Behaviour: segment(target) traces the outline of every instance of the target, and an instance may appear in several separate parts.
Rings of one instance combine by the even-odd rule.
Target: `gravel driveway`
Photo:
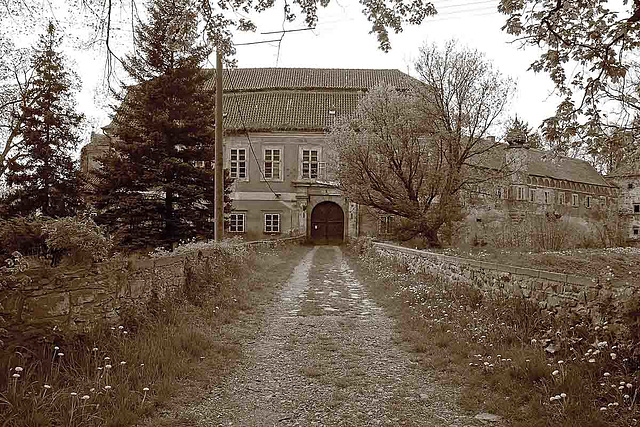
[[[245,319],[245,324],[261,325],[260,330],[250,334],[240,334],[243,356],[234,372],[213,388],[205,400],[185,410],[196,426],[398,426],[476,426],[488,425],[458,407],[456,389],[438,384],[394,342],[393,321],[368,297],[366,291],[344,259],[340,247],[322,246],[313,249],[304,257],[282,289],[274,304],[266,309],[266,319]]]

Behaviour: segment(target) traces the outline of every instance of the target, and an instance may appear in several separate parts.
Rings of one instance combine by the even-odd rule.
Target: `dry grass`
[[[362,256],[351,256],[350,261],[376,300],[398,319],[398,327],[405,343],[421,362],[425,369],[434,370],[443,381],[459,384],[463,387],[462,404],[469,409],[492,412],[504,416],[513,426],[633,426],[640,418],[640,393],[636,390],[640,383],[640,361],[637,340],[631,338],[633,334],[621,334],[625,325],[609,325],[604,318],[599,325],[581,320],[555,316],[538,310],[537,306],[526,300],[498,294],[491,296],[481,294],[466,284],[440,280],[426,274],[411,274],[407,266],[368,251]]]
[[[219,340],[221,327],[272,297],[280,284],[284,282],[304,251],[289,247],[277,249],[256,249],[244,254],[237,267],[226,265],[222,273],[214,275],[207,271],[193,272],[191,279],[191,294],[187,293],[182,301],[173,300],[157,304],[151,312],[139,313],[128,312],[121,325],[96,327],[88,333],[80,335],[50,334],[40,339],[22,342],[4,350],[0,356],[0,372],[6,372],[0,379],[0,425],[5,427],[70,426],[128,426],[136,424],[173,400],[185,402],[197,399],[204,391],[203,384],[226,374],[240,354],[238,346]],[[207,298],[196,298],[196,290]],[[151,425],[162,425],[159,419]]]

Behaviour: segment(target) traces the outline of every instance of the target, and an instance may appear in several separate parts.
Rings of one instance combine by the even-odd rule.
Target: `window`
[[[579,201],[578,194],[572,194],[572,206],[577,207],[579,203]]]
[[[549,204],[550,199],[550,195],[549,191],[545,191],[544,194],[544,202],[545,204]]]
[[[502,193],[502,188],[497,188],[496,193],[496,195],[498,199],[502,199],[503,198]]]
[[[280,179],[281,175],[280,167],[281,163],[281,149],[264,149],[264,175],[265,179]]]
[[[391,234],[393,231],[393,216],[389,215],[385,215],[380,218],[380,222],[379,231],[380,234]]]
[[[530,197],[530,201],[533,202],[535,201],[535,191],[534,189],[530,189],[529,192]]]
[[[247,179],[246,158],[246,149],[242,148],[232,148],[230,151],[230,174],[231,178],[242,179]]]
[[[628,189],[633,189],[634,187],[633,183],[628,183]]]
[[[308,150],[304,149],[306,150],[302,150],[302,178],[314,179],[318,178],[318,150]]]
[[[229,232],[242,233],[245,231],[245,213],[230,213]]]
[[[560,192],[559,195],[559,204],[564,205],[566,203],[565,200],[565,194],[564,192]]]
[[[523,187],[517,187],[516,200],[525,200],[525,192]]]
[[[198,168],[205,168],[205,161],[195,161],[194,164],[195,167]]]
[[[640,235],[640,227],[636,226],[634,226],[633,229],[633,235],[637,236]]]
[[[264,224],[264,229],[265,233],[280,233],[280,214],[265,214],[264,219],[265,217]]]
[[[586,196],[585,204],[587,208],[590,208],[591,206],[591,196]]]
[[[640,204],[634,204],[633,207],[633,212],[636,213],[640,213]]]

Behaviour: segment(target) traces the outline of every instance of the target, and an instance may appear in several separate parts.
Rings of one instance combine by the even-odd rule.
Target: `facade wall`
[[[625,229],[625,234],[632,243],[640,244],[640,176],[616,177],[610,180],[620,188],[620,195],[618,199],[618,210],[623,222]]]

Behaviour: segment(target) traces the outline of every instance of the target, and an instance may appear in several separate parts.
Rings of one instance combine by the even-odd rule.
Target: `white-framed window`
[[[640,213],[640,204],[633,204],[633,211],[635,214]]]
[[[520,186],[519,186],[517,187],[516,188],[516,200],[526,200],[525,195],[525,188]]]
[[[245,232],[245,213],[231,213],[229,223],[229,232],[237,233],[241,233]]]
[[[544,202],[545,204],[549,204],[550,202],[550,192],[548,191],[544,191]]]
[[[282,157],[281,149],[277,148],[265,148],[263,152],[264,156],[264,179],[281,179],[281,161]]]
[[[572,206],[577,207],[579,204],[579,199],[578,194],[572,194]]]
[[[319,153],[317,149],[302,149],[302,162],[301,166],[303,179],[318,179],[319,161]]]
[[[194,164],[195,167],[198,168],[205,168],[205,161],[195,161]]]
[[[246,148],[230,148],[230,177],[236,179],[246,179],[247,177]]]
[[[531,202],[535,202],[535,189],[529,189],[529,197]]]
[[[393,231],[393,216],[391,215],[385,215],[380,217],[379,229],[379,233],[382,234],[391,234]]]
[[[502,199],[503,197],[503,189],[500,187],[496,189],[496,196],[498,199]]]
[[[280,214],[276,213],[264,213],[264,233],[280,233]]]
[[[559,195],[559,203],[560,205],[564,205],[566,203],[565,200],[565,194],[564,192],[560,192]]]

